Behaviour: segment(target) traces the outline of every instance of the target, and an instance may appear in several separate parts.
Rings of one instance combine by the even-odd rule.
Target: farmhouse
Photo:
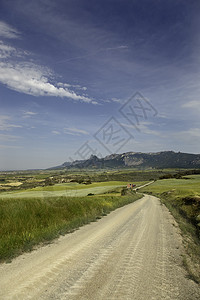
[[[136,186],[136,185],[132,183],[128,183],[130,184],[127,184],[127,188],[130,189],[131,189]]]

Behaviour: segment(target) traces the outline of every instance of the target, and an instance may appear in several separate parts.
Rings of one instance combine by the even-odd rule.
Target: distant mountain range
[[[149,153],[133,152],[129,152],[121,154],[112,154],[107,156],[103,158],[99,158],[93,154],[89,159],[83,160],[78,160],[71,162],[66,162],[59,166],[50,169],[59,169],[82,168],[123,168],[128,167],[128,168],[132,167],[141,169],[150,168],[200,168],[200,154],[193,154],[185,153],[170,151],[162,151],[164,152]]]

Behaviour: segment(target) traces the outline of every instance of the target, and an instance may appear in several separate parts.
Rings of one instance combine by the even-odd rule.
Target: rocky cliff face
[[[133,152],[129,152],[121,154],[115,154],[109,155],[104,158],[99,158],[93,154],[88,160],[79,160],[72,162],[66,162],[59,166],[53,169],[66,168],[107,168],[105,167],[112,168],[128,167],[149,168],[200,168],[200,154],[191,154],[178,152],[168,151],[162,151],[164,152],[149,153]]]

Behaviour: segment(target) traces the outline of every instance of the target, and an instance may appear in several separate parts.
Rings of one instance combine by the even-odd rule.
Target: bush
[[[128,191],[127,188],[123,188],[121,191],[121,196],[125,196],[126,195]]]

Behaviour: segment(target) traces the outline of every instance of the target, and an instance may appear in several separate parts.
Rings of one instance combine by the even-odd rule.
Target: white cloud
[[[162,137],[164,139],[172,142],[172,144],[177,145],[178,143],[184,145],[184,147],[189,148],[187,149],[191,148],[193,149],[192,152],[198,152],[199,152],[200,146],[200,128],[194,127],[195,128],[190,128],[186,130],[180,131],[171,132],[163,134]],[[194,151],[194,145],[196,150]],[[190,149],[189,151],[191,151]]]
[[[53,133],[51,134],[60,135],[60,132],[55,130],[51,132]]]
[[[70,84],[59,82],[57,84],[58,87],[66,88],[64,87],[69,88],[73,86]]]
[[[13,39],[14,38],[19,38],[20,36],[20,32],[16,29],[13,27],[2,21],[0,21],[0,35],[1,37]]]
[[[63,97],[69,98],[75,100],[81,100],[88,103],[93,103],[92,99],[85,96],[79,95],[72,91],[67,88],[57,87],[56,84],[50,83],[48,77],[53,76],[51,71],[40,66],[32,63],[19,63],[17,64],[0,62],[0,82],[1,82],[11,89],[27,94],[35,96],[51,96],[65,98]]]
[[[4,41],[0,41],[0,58],[2,59],[7,58],[14,54],[16,55],[17,52],[15,48],[5,44],[5,43],[2,42]]]
[[[62,83],[61,82],[57,83],[58,88],[59,87],[68,88],[74,88],[85,91],[87,90],[87,87],[83,87],[79,85],[75,85],[66,83]]]
[[[25,113],[24,111],[24,114],[29,115],[36,115],[38,113],[30,111],[26,111]]]
[[[122,49],[126,49],[130,48],[126,45],[122,45],[118,46],[109,48],[106,48],[106,50],[113,50]]]
[[[102,99],[103,102],[110,103],[114,102],[117,103],[124,103],[124,101],[118,98],[114,97],[110,99]]]
[[[24,111],[23,114],[23,118],[29,118],[36,115],[38,114],[36,112],[28,111]]]
[[[19,136],[5,134],[0,134],[0,141],[3,141],[12,142],[17,140],[21,137]]]
[[[171,144],[171,148],[177,151],[192,153],[198,153],[199,155],[200,143],[200,128],[195,127],[193,128],[189,128],[185,130],[169,132],[162,135],[163,143],[164,145],[167,140],[167,143],[165,147],[165,148],[168,147],[168,149]]]
[[[15,58],[13,59],[20,58],[25,58],[23,57],[31,54],[27,51],[24,51],[20,49],[18,49],[9,45],[5,43],[1,40],[0,41],[0,58],[6,60],[4,59],[8,59]]]
[[[10,121],[10,117],[5,115],[0,115],[0,131],[6,131],[10,130],[14,128],[22,128],[22,126],[20,125],[12,124],[8,121]]]
[[[102,105],[96,101],[92,101],[92,104],[97,105]]]
[[[64,133],[72,135],[82,135],[83,134],[84,135],[88,135],[89,133],[87,131],[76,128],[64,128]]]
[[[98,104],[94,101],[85,94],[81,95],[74,91],[74,89],[77,90],[87,91],[87,87],[82,87],[79,85],[71,85],[67,83],[58,83],[54,82],[53,77],[53,72],[49,69],[36,64],[25,61],[24,57],[31,54],[30,53],[13,47],[0,40],[0,58],[4,60],[0,64],[0,82],[4,84],[9,88],[18,92],[28,94],[34,96],[51,96],[65,98],[69,98],[76,101],[82,101],[87,103]],[[17,38],[21,35],[17,30],[12,27],[4,22],[0,22],[0,37],[13,38]],[[18,61],[20,57],[21,62]]]
[[[113,102],[122,103],[123,101],[117,98],[113,98],[111,99]]]
[[[190,128],[189,130],[182,132],[183,135],[187,135],[193,137],[200,138],[200,128]]]
[[[183,106],[181,107],[194,109],[200,111],[200,101],[198,100],[194,100],[190,101],[182,105]]]
[[[149,128],[148,126],[149,126],[153,123],[149,122],[142,122],[137,126],[140,131],[141,135],[142,133],[150,135],[160,136],[161,134],[160,132]],[[135,132],[137,132],[136,129],[137,128],[133,125],[122,123],[122,126],[135,130]]]

